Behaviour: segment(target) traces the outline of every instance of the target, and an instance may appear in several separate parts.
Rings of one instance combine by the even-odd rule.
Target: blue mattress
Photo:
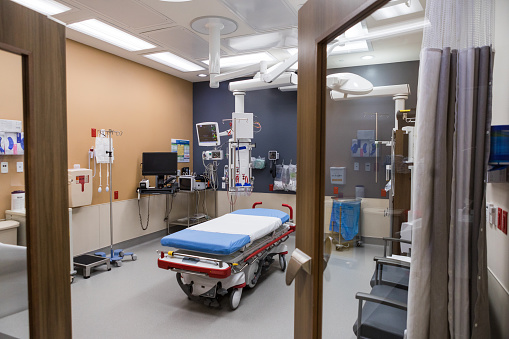
[[[289,215],[286,213],[279,210],[274,209],[260,208],[254,208],[250,209],[242,209],[232,212],[232,214],[251,215],[257,216],[276,217],[281,219],[282,223],[288,222],[289,220]]]
[[[239,250],[251,242],[251,237],[247,234],[218,233],[211,231],[198,230],[190,228],[166,236],[161,239],[161,245],[186,250],[219,255],[229,255]],[[278,210],[267,209],[263,208],[258,208],[254,209],[245,209],[236,211],[230,214],[253,216],[259,216],[279,218],[282,223],[288,222],[289,218],[288,214]],[[219,221],[220,218],[214,220]]]
[[[227,255],[237,251],[250,242],[250,238],[249,235],[236,234],[229,234],[209,232],[200,231],[189,229],[186,229],[161,238],[161,245],[205,253]]]

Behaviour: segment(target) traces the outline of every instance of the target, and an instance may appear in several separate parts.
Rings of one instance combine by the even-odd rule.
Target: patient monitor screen
[[[200,146],[215,146],[220,145],[220,139],[218,135],[218,123],[201,123],[196,125],[198,140]]]

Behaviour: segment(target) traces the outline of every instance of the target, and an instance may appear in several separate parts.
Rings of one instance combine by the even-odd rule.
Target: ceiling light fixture
[[[395,26],[371,30],[369,33],[353,38],[346,38],[342,36],[338,37],[335,41],[336,43],[343,44],[350,42],[365,40],[372,40],[383,39],[396,36],[418,32],[422,30],[426,27],[430,25],[429,20],[425,19],[417,19],[419,20],[408,21],[402,24]]]
[[[12,0],[12,1],[31,9],[40,13],[46,15],[50,16],[62,13],[70,10],[71,8],[52,0]]]
[[[408,1],[400,0],[393,0],[383,7],[372,14],[372,17],[376,20],[382,20],[387,19],[419,12],[424,10],[419,0]]]
[[[370,60],[374,58],[374,56],[372,55],[364,55],[366,56],[362,56],[361,59],[364,60]]]
[[[187,72],[198,71],[204,70],[204,68],[198,65],[176,55],[169,52],[160,52],[158,53],[148,54],[144,56],[155,61],[163,64],[170,67],[174,68],[183,72]]]
[[[274,61],[274,58],[269,54],[265,52],[261,52],[259,53],[248,54],[226,57],[221,57],[220,62],[220,67],[223,68],[242,66],[245,66],[259,63],[261,61],[267,61],[269,62]],[[206,59],[203,63],[207,64],[210,62]]]
[[[67,27],[114,45],[129,51],[136,51],[155,48],[156,46],[107,24],[95,19],[91,19],[79,22],[68,25]]]
[[[196,76],[201,77],[203,78],[209,76],[207,74],[201,73]]]

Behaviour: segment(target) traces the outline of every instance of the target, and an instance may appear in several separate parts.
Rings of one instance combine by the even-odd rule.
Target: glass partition
[[[29,338],[27,272],[26,248],[27,244],[26,226],[24,160],[23,96],[22,56],[0,50],[0,166],[1,170],[0,177],[0,337]]]
[[[417,84],[424,17],[424,1],[412,1],[409,7],[403,2],[392,1],[366,19],[355,25],[328,45],[327,74],[326,121],[326,141],[324,215],[324,239],[330,244],[331,254],[324,274],[323,295],[323,338],[355,338],[357,334],[359,292],[383,297],[384,293],[406,303],[409,269],[386,265],[381,258],[398,256],[403,261],[409,261],[410,245],[404,242],[411,239],[407,224],[410,198]],[[396,330],[406,328],[406,311],[387,308],[384,312]],[[364,303],[362,319],[375,322],[380,320],[373,309],[377,303]],[[382,337],[382,334],[368,333],[368,323],[361,332],[362,337]],[[395,238],[399,240],[390,241],[386,238]]]

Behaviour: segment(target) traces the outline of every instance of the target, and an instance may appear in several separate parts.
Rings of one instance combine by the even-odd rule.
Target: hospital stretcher
[[[251,209],[239,210],[169,235],[161,239],[161,245],[177,248],[173,251],[161,251],[157,267],[176,272],[177,282],[189,299],[203,302],[207,305],[214,306],[219,306],[219,299],[229,293],[229,306],[233,310],[239,306],[243,288],[255,286],[261,274],[265,272],[275,260],[273,256],[278,256],[281,269],[285,272],[287,247],[284,243],[297,226],[293,222],[293,211],[291,206],[282,204],[290,209],[290,215],[279,210],[260,208],[254,208],[262,202],[256,202]]]

